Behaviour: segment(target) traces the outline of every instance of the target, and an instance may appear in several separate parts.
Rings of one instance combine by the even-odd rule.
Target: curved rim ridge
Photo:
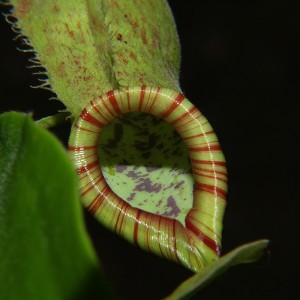
[[[220,255],[222,223],[223,214],[226,203],[227,177],[225,160],[216,136],[211,126],[199,110],[180,93],[164,88],[143,86],[110,91],[90,102],[75,121],[72,130],[69,142],[69,153],[76,167],[80,180],[80,191],[83,204],[101,223],[132,243],[146,250],[180,263],[192,270],[197,271]],[[177,220],[152,213],[133,207],[111,190],[104,177],[98,159],[98,148],[99,138],[103,130],[111,121],[119,116],[129,112],[144,112],[160,117],[173,126],[186,144],[188,148],[195,184],[193,195],[193,206],[188,212],[185,219],[185,227]]]

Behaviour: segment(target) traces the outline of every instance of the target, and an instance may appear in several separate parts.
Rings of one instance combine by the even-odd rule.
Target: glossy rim
[[[76,166],[80,179],[81,198],[84,205],[102,224],[134,244],[146,250],[180,263],[194,271],[198,271],[211,261],[216,259],[220,254],[222,223],[223,214],[226,203],[227,179],[225,160],[216,136],[211,126],[197,108],[193,105],[180,93],[164,88],[142,86],[120,90],[110,91],[90,102],[75,121],[73,126],[69,143],[69,151],[71,158]],[[152,114],[162,118],[175,128],[188,147],[195,185],[193,206],[186,215],[184,226],[177,220],[147,212],[133,207],[113,192],[107,183],[102,173],[98,158],[98,148],[99,138],[103,129],[115,118],[129,112],[142,112]]]

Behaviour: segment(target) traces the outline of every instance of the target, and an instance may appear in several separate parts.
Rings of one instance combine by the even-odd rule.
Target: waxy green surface
[[[34,48],[42,66],[46,68],[49,79],[44,85],[50,84],[52,89],[57,95],[58,99],[66,105],[68,111],[77,116],[91,99],[108,91],[119,87],[143,85],[161,86],[176,90],[180,90],[178,82],[180,59],[180,49],[176,30],[171,12],[166,1],[158,0],[138,0],[134,1],[122,0],[75,0],[71,1],[45,0],[11,0],[10,3],[14,4],[13,14],[18,20],[17,24],[25,35],[29,37],[30,43]]]

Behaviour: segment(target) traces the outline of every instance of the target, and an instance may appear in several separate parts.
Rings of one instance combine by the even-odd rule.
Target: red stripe
[[[198,190],[202,190],[211,193],[211,194],[219,196],[225,200],[227,192],[220,188],[216,186],[211,185],[202,183],[196,183],[196,187]]]
[[[171,224],[173,221],[173,219],[167,218],[165,218],[166,221],[166,225],[165,225],[167,229],[168,237],[168,246],[167,248],[169,255],[168,254],[169,259],[172,259],[173,255],[173,252],[171,248],[171,245],[173,245],[173,238],[172,240],[171,238],[172,237],[171,234],[172,227],[171,229]],[[171,239],[171,241],[170,243],[170,239]]]
[[[163,216],[159,215],[158,228],[158,243],[161,255],[164,257],[166,256],[164,254],[161,247],[160,236],[161,232],[162,232],[164,231],[160,228],[161,224],[161,221],[162,217]]]
[[[149,213],[148,215],[147,213],[147,218],[146,223],[151,225],[149,226],[146,227],[146,232],[145,236],[146,240],[145,242],[148,250],[150,251],[149,240],[149,235],[150,235],[149,231],[149,227],[151,226],[153,217],[153,214]]]
[[[214,130],[210,131],[199,134],[192,136],[190,136],[183,138],[184,140],[196,138],[204,136],[211,134],[212,134],[215,132],[213,131]]]
[[[127,87],[126,92],[128,106],[129,112],[131,110],[130,99],[130,95],[129,90]]]
[[[214,165],[222,166],[226,166],[226,163],[221,161],[215,161],[205,160],[201,160],[191,159],[192,162],[203,164]]]
[[[188,128],[187,130],[180,130],[178,129],[182,127],[186,127],[186,126],[189,122],[182,124],[178,126],[176,126],[176,129],[182,133],[190,131],[192,129]],[[200,124],[203,126],[206,124],[208,124],[208,121],[205,122]],[[192,127],[195,128],[197,127]]]
[[[89,188],[81,192],[80,196],[84,196],[85,195],[96,186],[103,180],[103,177],[102,176],[97,180],[98,181],[92,184],[89,182],[90,185]]]
[[[107,104],[106,101],[104,101],[102,97],[98,98],[101,99],[104,106],[108,112],[109,112],[112,117],[114,117],[115,116]]]
[[[129,206],[131,205],[126,205],[123,212],[121,216],[121,221],[120,228],[119,232],[122,237],[122,229],[125,217],[127,217],[127,208],[131,207]]]
[[[98,127],[102,127],[105,125],[102,123],[97,119],[93,116],[84,108],[80,116],[82,119]]]
[[[134,229],[134,243],[137,247],[138,243],[138,235],[139,219],[141,214],[141,210],[139,208],[138,211],[135,222]]]
[[[117,228],[120,216],[123,211],[123,207],[128,204],[124,201],[121,202],[123,202],[121,207],[120,207],[117,219],[115,223],[114,232],[118,231],[117,230]]]
[[[168,117],[180,104],[184,99],[185,98],[183,94],[179,93],[178,95],[171,105],[168,109],[168,110],[163,113],[162,113],[161,117],[164,118]]]
[[[100,206],[103,202],[104,199],[111,190],[110,190],[109,186],[105,186],[101,191],[87,207],[87,211],[88,210],[93,214],[95,214]]]
[[[144,99],[146,88],[146,86],[144,85],[142,86],[141,87],[140,97],[138,109],[140,112],[141,110]]]
[[[186,112],[172,122],[172,125],[176,124],[177,122],[181,121],[188,116],[192,115],[197,109],[194,105],[192,108],[191,108]]]
[[[217,242],[212,239],[206,235],[199,229],[188,219],[186,219],[186,228],[192,232],[202,241],[211,249],[219,255],[221,254],[221,249]]]
[[[88,176],[92,175],[94,172],[98,171],[98,168],[94,168],[93,170],[89,170],[89,173],[87,173],[81,174],[80,178],[81,180],[87,177]]]
[[[98,194],[93,200],[87,207],[87,209],[90,213],[94,215],[96,213],[100,206],[103,202],[103,198],[101,194]]]
[[[193,174],[204,177],[214,179],[225,182],[227,182],[227,179],[225,178],[221,178],[217,176],[214,176],[206,175],[202,173],[193,172]]]
[[[88,171],[89,170],[90,170],[96,166],[99,166],[98,160],[94,161],[88,164],[77,169],[78,174],[81,174]]]
[[[154,98],[150,107],[148,111],[151,112],[153,108],[153,107],[155,104],[157,100],[158,94],[159,96],[160,87],[158,87]]]
[[[216,170],[210,169],[206,169],[194,167],[194,168],[192,169],[197,170],[204,172],[214,173],[222,175],[227,176],[227,172],[224,172]]]
[[[102,113],[98,108],[96,104],[95,105],[93,101],[91,101],[90,104],[91,104],[93,109],[102,117],[107,121],[109,122],[109,120],[105,117],[106,116],[102,114]],[[100,97],[99,99],[101,99]]]
[[[117,101],[115,97],[114,91],[111,91],[107,92],[107,94],[108,98],[114,109],[117,113],[117,114],[121,114],[121,110],[120,109]]]
[[[91,130],[83,127],[81,126],[76,125],[78,124],[73,125],[80,130],[86,131],[97,134],[99,133],[96,131]]]
[[[216,145],[209,145],[202,147],[191,147],[187,148],[190,149],[188,150],[193,152],[200,151],[212,151],[221,150],[220,145],[218,144],[214,144]]]
[[[173,234],[174,246],[174,250],[177,261],[180,262],[177,252],[177,248],[176,241],[177,241],[176,236],[176,224],[177,222],[174,218],[173,220]]]
[[[95,203],[99,197],[99,195],[95,195],[97,196],[91,201],[87,207],[87,211],[88,209],[90,211]]]
[[[73,146],[69,146],[68,149],[70,151],[82,151],[91,149],[95,149],[97,146],[98,145],[94,145],[90,146],[79,146],[75,147]]]

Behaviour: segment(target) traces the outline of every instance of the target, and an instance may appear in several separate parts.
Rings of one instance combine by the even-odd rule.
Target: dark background
[[[299,110],[300,4],[292,1],[213,1],[182,1],[169,1],[174,13],[182,45],[182,61],[181,84],[185,94],[207,117],[217,133],[228,163],[229,177],[228,205],[224,219],[223,246],[224,253],[243,243],[262,238],[269,238],[272,242],[268,252],[258,264],[236,266],[201,292],[196,299],[291,299],[299,283],[299,190],[300,186],[299,177]],[[91,217],[86,216],[88,227],[108,277],[114,287],[124,299],[159,299],[169,293],[183,280],[193,274],[182,267],[141,251],[104,229]],[[64,107],[57,101],[48,101],[52,93],[28,86],[38,84],[30,69],[26,69],[30,55],[15,50],[20,44],[11,40],[14,35],[1,16],[0,33],[0,111],[17,110],[33,113],[35,118],[45,117]],[[57,127],[55,132],[63,142],[67,143],[69,125]]]

